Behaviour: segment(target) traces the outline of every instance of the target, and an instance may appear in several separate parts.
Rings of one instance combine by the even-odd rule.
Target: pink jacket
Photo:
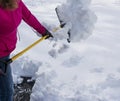
[[[17,30],[17,28],[20,23],[22,19],[29,25],[35,29],[35,30],[41,34],[45,33],[46,29],[45,27],[41,25],[38,21],[31,13],[25,5],[21,0],[19,0],[18,5],[19,7],[17,9],[13,10],[12,11],[3,9],[0,7],[0,58],[8,55],[15,49],[17,40],[17,34],[16,36]]]

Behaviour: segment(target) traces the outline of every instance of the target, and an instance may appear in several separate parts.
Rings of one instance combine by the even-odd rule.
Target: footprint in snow
[[[73,56],[63,62],[62,65],[68,67],[66,68],[71,68],[76,66],[80,64],[80,59],[81,61],[82,57],[77,56]]]
[[[60,54],[64,53],[68,50],[69,46],[65,44],[63,44],[63,45],[58,47],[57,49],[53,49],[48,52],[49,55],[53,58],[55,58]]]

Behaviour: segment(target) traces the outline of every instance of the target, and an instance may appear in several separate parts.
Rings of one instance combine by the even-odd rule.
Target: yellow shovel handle
[[[11,61],[14,61],[15,60],[26,52],[36,45],[40,42],[44,40],[49,36],[47,35],[39,39],[29,46],[17,54],[11,58]]]
[[[47,35],[39,39],[29,46],[14,56],[10,59],[10,63],[11,62],[15,60],[26,52],[39,43],[44,40],[49,36]],[[58,27],[53,29],[53,32],[55,32],[61,28],[60,26]]]

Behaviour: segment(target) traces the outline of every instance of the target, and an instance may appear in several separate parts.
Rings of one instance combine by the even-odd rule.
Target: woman
[[[31,13],[25,5],[21,0],[0,0],[0,61],[5,61],[9,59],[9,56],[11,52],[15,49],[17,40],[17,28],[22,20],[24,20],[28,25],[32,27],[39,33],[43,36],[48,35],[48,37],[46,38],[53,37],[51,33],[42,25],[38,21],[35,17],[35,16],[31,14]],[[10,65],[8,65],[7,71],[5,76],[4,73],[5,67],[3,62],[0,62],[0,101],[13,101],[13,82],[12,78]]]

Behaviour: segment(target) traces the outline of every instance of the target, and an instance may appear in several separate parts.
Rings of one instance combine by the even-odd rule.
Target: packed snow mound
[[[60,23],[62,20],[62,24],[65,23],[66,23],[67,29],[69,30],[71,35],[70,36],[70,40],[76,42],[82,40],[80,39],[85,39],[92,34],[92,33],[94,26],[95,23],[97,18],[95,14],[90,9],[90,2],[92,1],[88,0],[67,0],[67,2],[57,7],[58,14],[60,21],[61,19]],[[66,33],[63,34],[65,35],[68,33],[64,34]]]

